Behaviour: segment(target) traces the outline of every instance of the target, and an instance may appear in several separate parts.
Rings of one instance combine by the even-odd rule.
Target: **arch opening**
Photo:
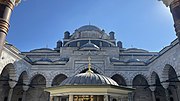
[[[152,91],[148,88],[145,87],[148,87],[148,83],[144,76],[140,74],[136,76],[135,77],[133,80],[133,87],[136,88],[134,92],[134,93],[133,97],[134,101],[152,101],[151,92]]]
[[[166,97],[165,90],[161,83],[160,79],[157,73],[155,72],[153,72],[152,75],[152,79],[154,86],[152,87],[155,87],[154,96],[155,94],[155,99],[159,101],[166,101]]]
[[[23,86],[25,86],[29,87],[27,83],[25,81],[29,80],[28,79],[28,76],[26,71],[25,71],[20,74],[22,75],[20,75],[16,85],[13,89],[13,93],[12,98],[13,101],[17,101],[26,100],[25,97],[25,95],[23,99],[23,93],[26,91],[23,90]]]
[[[0,77],[0,96],[1,94],[0,99],[5,100],[9,99],[8,98],[8,94],[10,89],[9,82],[10,79],[9,70],[10,72],[9,67],[14,65],[11,64],[9,64],[5,66],[2,71]]]
[[[178,101],[180,98],[178,97],[180,97],[178,93],[178,89],[176,88],[180,87],[180,85],[178,77],[174,68],[170,65],[166,65],[168,69],[168,78],[167,82],[169,82],[169,85],[167,89],[168,91],[170,101],[172,100],[173,101]]]
[[[61,84],[60,83],[64,81],[67,77],[67,76],[63,74],[60,74],[56,76],[55,77],[53,80],[51,85],[53,86],[57,86]]]
[[[111,78],[118,83],[118,85],[122,86],[126,86],[127,85],[125,80],[121,75],[117,74],[116,74],[111,77]]]
[[[44,76],[40,74],[36,74],[38,75],[35,75],[32,79],[30,83],[30,88],[28,90],[26,96],[27,94],[26,100],[29,101],[48,101],[49,99],[49,93],[45,92],[44,89],[46,86],[46,80]]]

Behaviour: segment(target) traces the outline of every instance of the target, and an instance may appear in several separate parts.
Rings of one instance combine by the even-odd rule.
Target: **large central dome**
[[[84,26],[83,26],[77,29],[79,32],[86,31],[97,31],[101,32],[101,29],[93,25],[86,25]]]
[[[60,86],[67,85],[112,85],[119,86],[115,81],[108,77],[98,74],[95,74],[97,73],[87,71],[86,73],[77,74],[77,75],[70,77],[64,80],[60,85]]]
[[[78,39],[78,40],[81,39],[106,39],[106,40],[111,38],[106,34],[104,30],[102,30],[99,28],[93,25],[85,25],[81,27],[75,30],[75,31],[69,38],[73,40]],[[65,34],[68,36],[69,36],[69,34]],[[66,37],[65,39],[67,39]]]

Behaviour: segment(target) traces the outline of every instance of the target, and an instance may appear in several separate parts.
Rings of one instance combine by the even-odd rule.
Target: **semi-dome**
[[[87,72],[78,74],[74,76],[68,78],[63,81],[60,85],[60,86],[67,85],[110,85],[119,86],[114,80],[108,77],[98,74],[97,74],[93,72],[88,70]]]
[[[80,47],[80,50],[99,50],[100,48],[96,45],[92,43],[91,42],[90,40],[89,42]]]
[[[101,29],[93,25],[85,25],[77,29],[79,32],[84,31],[93,31],[91,30],[95,31],[99,31],[100,33]]]

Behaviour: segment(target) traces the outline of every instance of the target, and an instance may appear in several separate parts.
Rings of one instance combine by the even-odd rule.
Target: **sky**
[[[56,42],[63,39],[64,33],[65,31],[69,31],[72,34],[75,30],[84,25],[92,24],[100,28],[100,29],[104,29],[106,33],[113,31],[115,32],[115,36],[117,41],[122,41],[124,48],[137,48],[144,49],[150,51],[160,51],[164,47],[170,44],[176,37],[173,25],[173,19],[171,14],[168,8],[161,2],[157,0],[102,0],[23,0],[14,10],[12,14],[10,24],[10,28],[8,33],[7,38],[8,43],[12,44],[16,47],[21,51],[24,52],[40,48],[45,48],[47,47],[53,49],[56,47]]]

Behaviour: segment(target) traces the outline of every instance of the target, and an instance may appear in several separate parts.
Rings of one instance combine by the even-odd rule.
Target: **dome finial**
[[[90,73],[94,72],[91,70],[91,59],[89,55],[88,60],[88,72]]]

